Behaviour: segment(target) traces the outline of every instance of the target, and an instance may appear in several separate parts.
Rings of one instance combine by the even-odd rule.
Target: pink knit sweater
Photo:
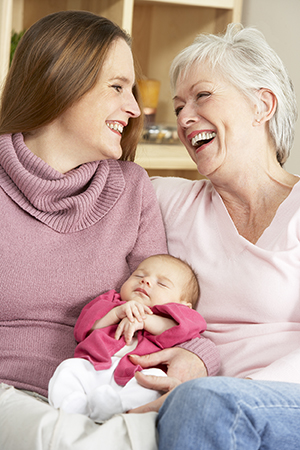
[[[65,174],[59,173],[33,154],[25,145],[22,134],[0,136],[0,203],[1,207],[0,224],[0,296],[1,300],[0,317],[0,381],[46,395],[48,382],[58,364],[64,359],[73,356],[76,344],[73,333],[73,328],[83,306],[101,293],[110,289],[118,289],[131,272],[146,256],[166,252],[165,234],[154,191],[145,170],[133,163],[109,160],[87,163]],[[207,353],[212,360],[216,359],[216,350],[212,343],[204,339],[188,343],[187,346],[197,346],[197,341],[203,346],[203,354]]]
[[[0,229],[1,240],[0,281],[1,308],[0,313],[0,340],[1,344],[0,379],[17,387],[32,390],[46,395],[48,382],[55,368],[62,360],[73,356],[76,344],[73,333],[73,328],[83,306],[102,292],[112,288],[118,289],[134,268],[148,255],[166,251],[165,236],[154,192],[147,176],[143,169],[133,163],[110,160],[85,164],[63,176],[30,152],[24,143],[22,135],[0,136],[0,202],[1,206]]]

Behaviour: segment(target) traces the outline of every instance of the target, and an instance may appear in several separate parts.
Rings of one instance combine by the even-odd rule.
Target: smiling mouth
[[[120,133],[121,135],[123,132],[124,127],[121,123],[117,122],[108,122],[106,123],[109,128]]]
[[[214,139],[216,137],[216,133],[214,132],[201,132],[203,133],[199,133],[192,138],[191,142],[192,146],[198,148]]]

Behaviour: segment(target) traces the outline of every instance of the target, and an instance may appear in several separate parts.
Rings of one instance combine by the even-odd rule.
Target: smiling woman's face
[[[127,43],[121,38],[112,43],[100,72],[96,85],[79,100],[57,119],[68,143],[72,143],[74,151],[82,159],[81,163],[105,159],[118,159],[122,155],[121,140],[123,129],[128,123],[129,119],[140,116],[140,110],[132,91],[135,81],[134,65],[131,50]]]
[[[232,164],[242,156],[241,149],[247,147],[253,128],[255,105],[248,99],[216,70],[211,70],[208,64],[194,64],[185,76],[179,76],[176,85],[174,100],[174,107],[177,118],[178,134],[180,139],[186,147],[192,159],[196,162],[199,172],[205,176],[209,176],[226,163]]]

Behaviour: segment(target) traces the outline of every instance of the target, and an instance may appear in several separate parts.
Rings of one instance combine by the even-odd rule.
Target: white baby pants
[[[66,360],[59,365],[49,383],[49,403],[56,408],[59,408],[68,413],[76,413],[83,414],[87,416],[97,423],[101,423],[109,419],[115,414],[123,413],[157,399],[161,394],[154,390],[145,388],[138,384],[134,377],[124,386],[119,386],[114,379],[114,372],[117,366],[120,361],[120,357],[112,356],[112,366],[106,370],[95,370],[94,366],[87,360],[78,358],[74,358]],[[141,372],[146,375],[167,376],[162,370],[155,368],[150,369],[145,369]]]

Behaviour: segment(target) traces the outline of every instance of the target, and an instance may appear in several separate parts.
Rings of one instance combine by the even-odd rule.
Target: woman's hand
[[[190,351],[177,347],[172,347],[152,354],[143,356],[131,355],[130,358],[134,364],[138,364],[145,368],[153,367],[162,365],[167,366],[167,377],[147,376],[140,372],[136,372],[135,376],[137,380],[142,386],[160,391],[167,392],[155,401],[130,411],[130,413],[139,413],[159,410],[168,394],[177,386],[181,383],[195,378],[207,376],[207,371],[205,365],[199,357]]]
[[[182,348],[176,347],[172,347],[144,356],[130,355],[130,359],[134,364],[138,364],[144,368],[154,367],[163,365],[167,367],[167,375],[180,381],[184,382],[195,378],[207,376],[207,371],[205,366],[201,359],[198,356],[191,352]]]
[[[149,375],[145,375],[140,372],[136,372],[135,377],[139,384],[149,389],[154,389],[162,392],[167,392],[156,400],[147,404],[131,410],[127,413],[144,413],[153,411],[158,412],[160,408],[163,404],[166,398],[173,389],[181,383],[178,379],[169,377],[164,377]]]

